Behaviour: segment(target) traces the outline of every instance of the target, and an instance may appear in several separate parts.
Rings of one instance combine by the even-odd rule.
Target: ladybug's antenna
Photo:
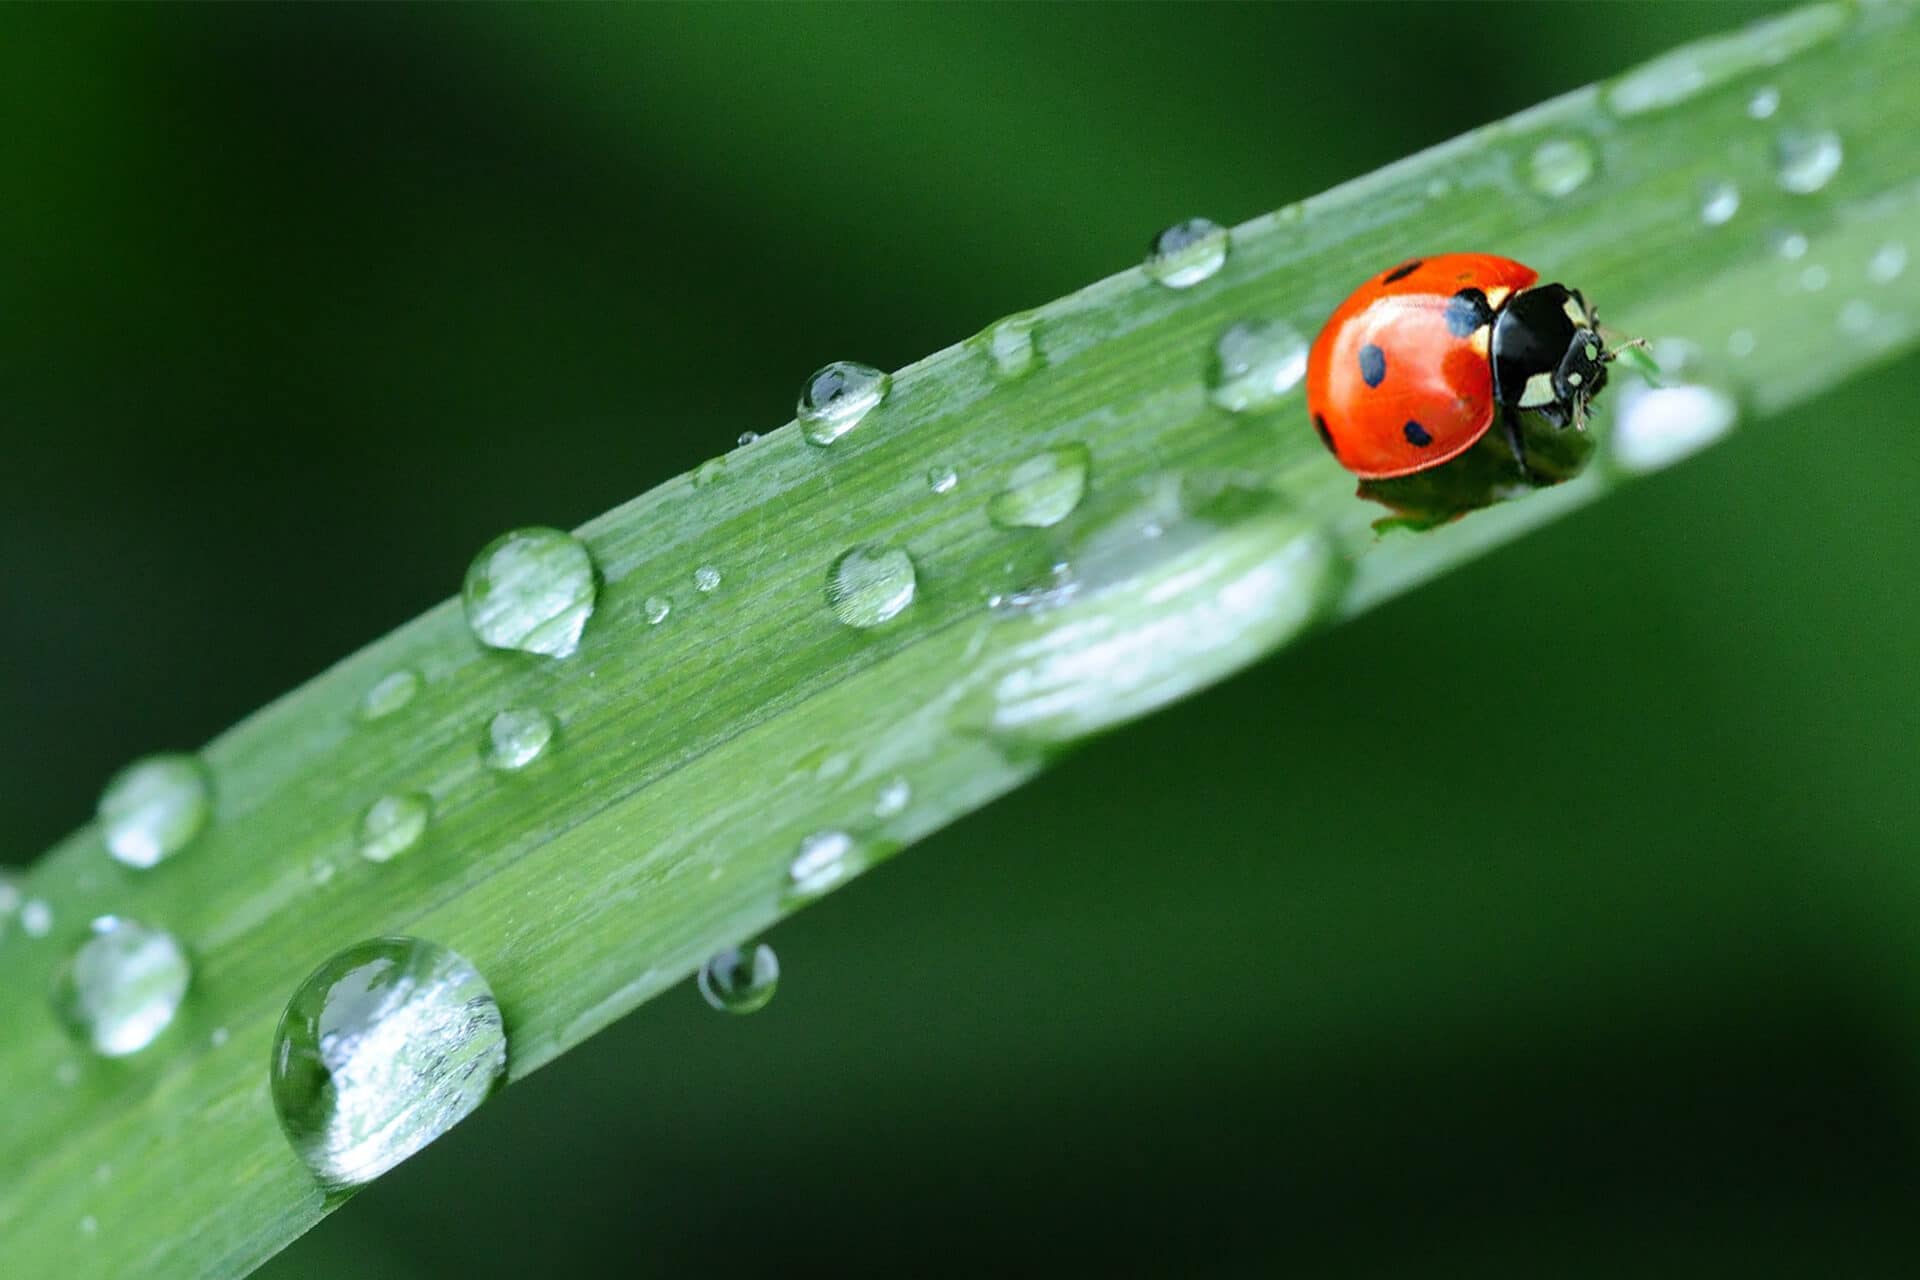
[[[1617,359],[1626,351],[1638,349],[1644,350],[1650,347],[1649,340],[1644,337],[1635,337],[1606,347],[1602,356],[1603,363],[1610,363]]]

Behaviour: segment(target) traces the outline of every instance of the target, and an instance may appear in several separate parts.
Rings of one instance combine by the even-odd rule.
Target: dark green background
[[[386,1277],[1060,1269],[1366,1275],[1911,1274],[1920,1236],[1920,858],[1913,419],[1920,364],[1909,358],[1117,736],[776,930],[785,984],[766,1013],[736,1022],[676,991],[524,1083],[326,1223],[266,1274]],[[893,367],[1133,261],[1153,228],[1196,211],[1237,222],[1772,6],[1658,3],[1224,8],[10,9],[0,15],[0,857],[23,862],[89,814],[100,780],[135,753],[193,744],[455,589],[470,551],[509,524],[574,524],[788,416],[800,377],[832,357]]]

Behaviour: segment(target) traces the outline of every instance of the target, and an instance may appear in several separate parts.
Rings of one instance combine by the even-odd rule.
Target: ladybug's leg
[[[1524,440],[1522,434],[1519,412],[1508,405],[1501,410],[1503,430],[1511,451],[1524,479],[1531,484],[1538,484],[1537,478],[1528,464]]]

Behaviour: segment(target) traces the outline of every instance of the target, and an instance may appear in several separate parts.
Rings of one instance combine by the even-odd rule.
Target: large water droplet
[[[1579,189],[1593,176],[1597,163],[1593,147],[1585,141],[1577,138],[1560,138],[1542,142],[1531,153],[1528,164],[1529,181],[1535,191],[1552,198],[1564,197]]]
[[[905,551],[875,543],[865,543],[847,550],[834,562],[828,574],[827,600],[837,620],[855,628],[873,628],[894,618],[913,603],[918,586],[914,563]]]
[[[1622,389],[1611,437],[1611,453],[1616,464],[1628,472],[1641,473],[1659,470],[1695,453],[1724,436],[1737,421],[1737,406],[1730,394],[1703,384],[1682,384],[1655,388],[1631,383]]]
[[[779,976],[779,963],[773,948],[763,943],[741,948],[728,948],[715,954],[700,969],[697,979],[698,989],[708,1004],[716,1010],[733,1014],[749,1014],[764,1008],[776,992]]]
[[[856,427],[885,397],[890,387],[890,375],[861,363],[843,361],[829,364],[808,378],[798,401],[796,415],[803,436],[810,444],[828,446]]]
[[[644,615],[649,625],[658,625],[666,620],[671,613],[672,603],[670,599],[660,596],[648,596],[644,602],[643,607]]]
[[[1740,207],[1741,195],[1738,186],[1730,180],[1719,180],[1710,183],[1703,189],[1700,216],[1703,223],[1710,226],[1724,225],[1734,217]]]
[[[1209,279],[1219,271],[1226,261],[1229,253],[1229,236],[1227,230],[1208,218],[1189,219],[1170,225],[1153,237],[1144,267],[1147,275],[1160,284],[1172,289],[1185,289]]]
[[[318,1181],[333,1190],[366,1183],[420,1150],[475,1110],[506,1077],[506,1042],[500,1012],[487,982],[473,966],[449,949],[416,938],[386,937],[360,943],[329,958],[296,990],[278,1027],[271,1063],[271,1089],[279,1121],[295,1151]]]
[[[498,713],[488,722],[486,760],[489,767],[502,771],[517,771],[531,764],[544,753],[552,739],[556,728],[553,718],[538,708],[511,708]]]
[[[824,893],[858,872],[864,864],[859,856],[857,844],[847,832],[834,830],[815,833],[803,838],[787,870],[788,895],[798,898],[811,898]]]
[[[364,814],[359,829],[357,846],[360,856],[375,863],[384,863],[416,846],[424,835],[431,817],[431,802],[427,796],[417,793],[402,793],[384,796],[374,802]]]
[[[385,675],[366,691],[359,705],[358,714],[363,721],[375,721],[394,714],[409,704],[417,694],[421,684],[421,677],[413,670],[401,669]]]
[[[1809,131],[1787,130],[1780,133],[1775,144],[1776,178],[1780,188],[1795,194],[1810,194],[1823,188],[1841,169],[1844,154],[1841,139],[1831,130]]]
[[[1908,261],[1908,252],[1904,244],[1891,240],[1879,247],[1870,260],[1868,266],[1868,278],[1876,284],[1887,284],[1892,282],[1904,272]]]
[[[555,529],[535,527],[514,530],[494,540],[476,556],[465,577],[463,603],[468,624],[479,642],[490,647],[564,658],[576,651],[584,628],[595,607],[597,590],[593,560],[584,544],[570,534]]]
[[[1309,346],[1295,329],[1280,320],[1257,319],[1235,323],[1218,338],[1209,372],[1209,396],[1213,403],[1232,412],[1258,413],[1276,408],[1304,377]]]
[[[722,582],[722,575],[716,567],[709,565],[704,565],[697,567],[693,575],[693,584],[700,593],[709,593],[716,589]]]
[[[149,868],[184,849],[204,827],[211,813],[211,778],[205,766],[194,756],[179,754],[149,756],[125,768],[110,781],[99,800],[98,815],[105,844],[116,861],[133,868]]]
[[[991,327],[986,338],[987,350],[996,375],[1004,379],[1019,378],[1031,372],[1039,366],[1039,355],[1036,342],[1037,318],[1029,313],[1004,318]]]
[[[1087,490],[1091,456],[1085,444],[1073,443],[1036,454],[1013,467],[1005,486],[988,501],[987,512],[990,521],[1003,528],[1051,527],[1067,517],[1081,502]]]
[[[109,915],[92,921],[92,935],[80,945],[56,979],[53,996],[54,1010],[70,1034],[105,1057],[122,1057],[147,1047],[172,1022],[190,983],[191,966],[180,943],[166,930]]]

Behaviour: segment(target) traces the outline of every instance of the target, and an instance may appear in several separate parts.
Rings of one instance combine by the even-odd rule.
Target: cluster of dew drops
[[[328,1188],[358,1185],[391,1168],[469,1114],[505,1079],[507,1041],[499,1010],[485,979],[457,953],[425,939],[392,936],[350,946],[321,965],[291,996],[271,1050],[272,1093],[282,1127],[315,1178]],[[115,1058],[143,1051],[173,1023],[192,983],[189,952],[171,932],[151,923],[110,915],[93,919],[54,981],[52,1009],[69,1034],[97,1056]],[[588,547],[570,532],[538,527],[512,530],[481,549],[466,574],[462,595],[466,624],[481,646],[562,661],[576,655],[599,601],[599,573]],[[198,756],[165,753],[136,761],[109,781],[98,803],[98,824],[107,855],[127,868],[148,872],[196,843],[216,813],[214,776]],[[1615,459],[1630,471],[1661,467],[1722,435],[1735,418],[1731,395],[1708,386],[1684,383],[1628,389],[1612,435]],[[1291,394],[1304,375],[1308,345],[1303,335],[1278,317],[1251,317],[1226,326],[1214,343],[1207,387],[1212,403],[1234,414],[1267,411]],[[839,624],[862,631],[885,627],[912,609],[919,594],[918,570],[908,551],[883,541],[847,547],[825,567],[824,601]],[[1068,518],[1088,492],[1091,458],[1084,444],[1044,448],[1013,467],[983,503],[989,521],[1005,529],[1047,528]],[[857,431],[888,398],[893,379],[877,368],[843,360],[808,377],[796,405],[797,430],[808,446],[827,451]],[[1187,291],[1216,277],[1228,261],[1232,237],[1220,224],[1194,217],[1155,235],[1142,271],[1155,288]],[[697,990],[715,1010],[748,1014],[766,1006],[779,983],[779,959],[763,942],[715,953],[696,974]],[[421,845],[433,821],[434,799],[426,791],[394,790],[367,805],[354,829],[354,850],[367,863],[387,864]],[[479,730],[478,756],[496,776],[530,770],[554,750],[562,725],[546,708],[518,705],[499,708]],[[863,868],[861,839],[850,831],[829,828],[800,839],[785,871],[782,892],[798,900],[820,895]],[[1806,196],[1824,188],[1842,168],[1844,145],[1831,130],[1781,129],[1775,137],[1775,182],[1784,192]],[[1526,179],[1549,201],[1572,197],[1591,181],[1599,162],[1589,141],[1564,136],[1543,141],[1527,156]],[[982,344],[995,377],[1020,379],[1044,363],[1036,317],[1022,314],[993,325]],[[427,685],[420,671],[400,667],[366,687],[352,713],[363,724],[398,721]],[[0,916],[36,939],[54,932],[54,912],[45,900],[24,896],[17,876],[0,872]],[[1782,229],[1772,241],[1780,259],[1797,264],[1799,288],[1817,293],[1831,280],[1800,233]],[[1733,223],[1744,199],[1736,182],[1721,178],[1701,190],[1697,218],[1709,229]],[[1908,267],[1905,245],[1891,241],[1877,248],[1863,274],[1870,284],[1889,285]],[[871,811],[884,820],[908,809],[913,791],[904,777],[883,785]],[[1608,102],[1618,114],[1659,96],[1629,79],[1615,85]],[[923,484],[935,496],[963,490],[962,472],[941,463],[926,470]],[[1770,123],[1782,107],[1779,92],[1762,87],[1745,104],[1752,121]],[[1842,327],[1864,335],[1876,322],[1871,303],[1856,299],[1838,313]],[[677,608],[669,594],[650,594],[639,605],[648,626],[666,625]],[[699,597],[716,593],[726,580],[718,565],[701,564],[686,583]],[[1743,328],[1726,340],[1731,357],[1750,356],[1757,341]],[[1686,366],[1686,349],[1660,351],[1661,365]],[[339,869],[330,861],[312,868],[313,880],[328,881]],[[224,1026],[208,1037],[217,1050],[230,1039]],[[1427,194],[1443,197],[1451,184],[1435,178]]]

